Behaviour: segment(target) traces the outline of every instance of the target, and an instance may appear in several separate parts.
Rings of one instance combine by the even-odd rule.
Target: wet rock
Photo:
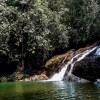
[[[51,59],[47,61],[45,65],[46,71],[47,76],[51,77],[52,76],[56,73],[58,73],[67,62],[74,56],[75,50],[73,49],[71,50],[70,50],[64,54],[55,56],[51,58]]]
[[[24,81],[34,81],[45,80],[50,79],[44,74],[40,74],[42,75],[34,75],[24,79],[22,80]],[[23,81],[21,80],[19,80],[19,81]]]
[[[77,76],[88,80],[91,81],[96,81],[96,79],[100,79],[100,57],[89,56],[91,57],[87,57],[82,60],[78,62],[74,65],[73,72],[72,73]]]

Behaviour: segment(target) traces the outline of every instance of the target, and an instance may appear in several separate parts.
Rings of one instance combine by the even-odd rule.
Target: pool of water
[[[7,83],[1,83],[0,86],[0,100],[100,100],[100,84],[86,83],[81,83],[67,82],[61,81],[59,82],[23,82]]]

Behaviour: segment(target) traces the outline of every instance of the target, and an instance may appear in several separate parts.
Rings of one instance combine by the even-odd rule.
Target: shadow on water
[[[81,83],[67,82],[62,81],[58,82],[24,82],[8,83],[4,83],[0,84],[0,100],[99,100],[100,98],[100,84],[86,83]]]

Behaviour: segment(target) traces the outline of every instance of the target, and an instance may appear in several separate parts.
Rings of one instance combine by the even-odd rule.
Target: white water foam
[[[98,47],[98,49],[96,51],[95,55],[100,56],[100,47]]]

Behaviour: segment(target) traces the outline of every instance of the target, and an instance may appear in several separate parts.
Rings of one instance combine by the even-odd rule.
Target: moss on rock
[[[60,71],[64,64],[65,65],[74,55],[74,51],[76,51],[72,49],[72,50],[67,51],[66,53],[61,55],[57,55],[53,57],[49,60],[46,62],[45,67],[47,70],[47,76],[51,77],[53,74],[59,72],[59,69]]]

